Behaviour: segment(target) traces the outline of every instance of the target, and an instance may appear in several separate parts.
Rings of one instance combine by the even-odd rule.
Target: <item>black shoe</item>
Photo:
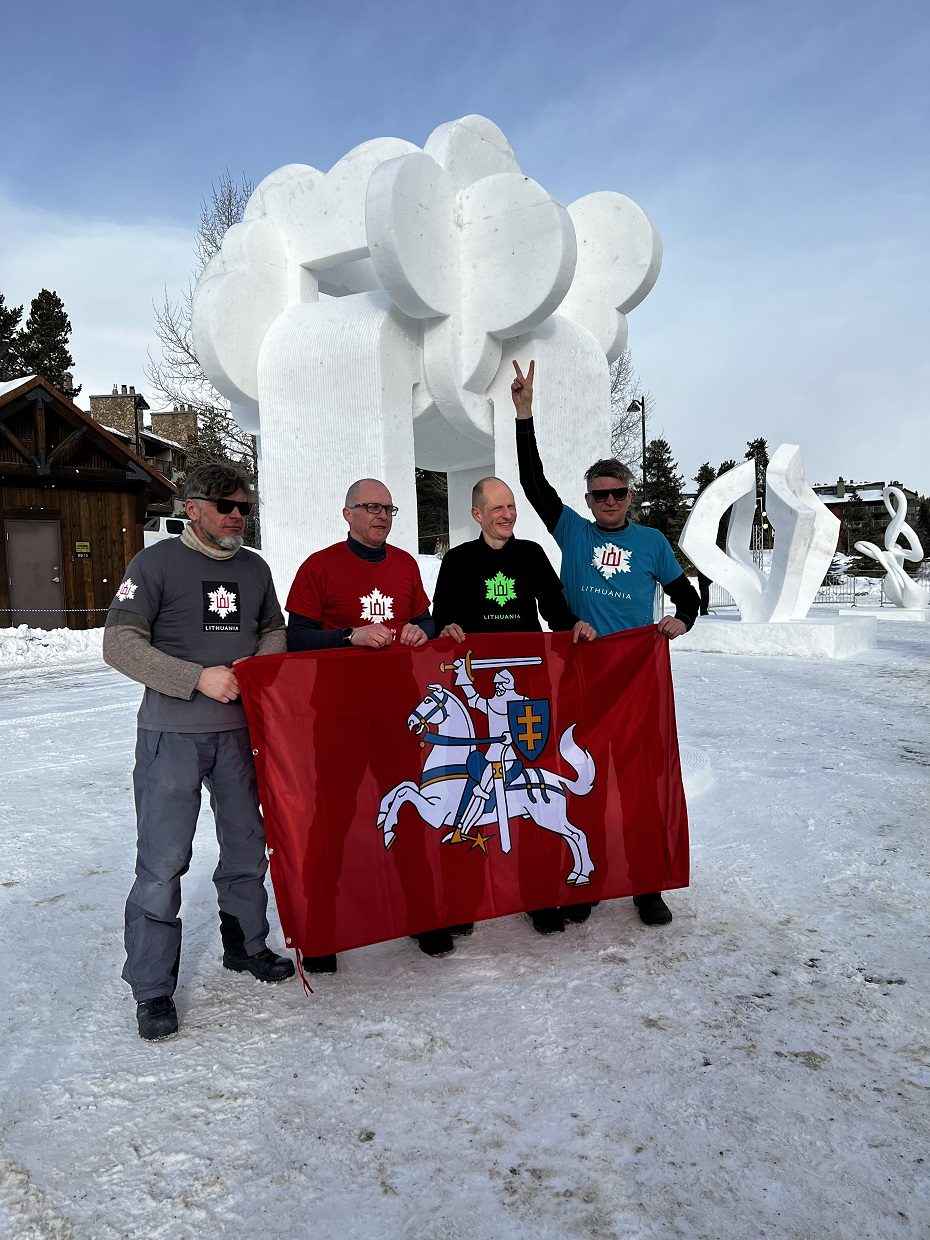
[[[565,931],[565,922],[562,909],[552,907],[528,912],[534,929],[540,934],[547,935]]]
[[[284,981],[294,976],[295,970],[293,962],[285,957],[278,955],[267,947],[252,955],[239,954],[228,950],[224,952],[223,963],[225,968],[239,972],[248,972],[262,982],[275,983]]]
[[[422,952],[432,957],[441,957],[451,954],[455,949],[455,944],[450,929],[439,929],[411,936],[417,943]]]
[[[140,1037],[148,1041],[157,1041],[170,1039],[177,1035],[179,1027],[176,1009],[173,999],[166,995],[137,1003],[137,1018]]]
[[[576,924],[582,924],[588,920],[592,910],[596,907],[599,902],[590,902],[588,903],[580,903],[561,907],[558,911],[566,920]]]
[[[642,894],[633,898],[641,920],[644,924],[652,926],[665,925],[672,921],[673,915],[663,899],[660,892]]]
[[[305,972],[321,974],[328,973],[332,974],[337,972],[337,958],[336,954],[330,954],[319,956],[302,956],[302,966]]]
[[[463,923],[448,927],[449,933],[454,936],[459,937],[471,936],[474,931],[474,923]]]

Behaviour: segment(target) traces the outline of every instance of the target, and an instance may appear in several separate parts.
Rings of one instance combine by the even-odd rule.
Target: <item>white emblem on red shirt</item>
[[[393,597],[384,595],[375,587],[370,594],[360,597],[361,609],[361,620],[375,622],[394,620]]]
[[[116,594],[116,600],[120,601],[133,600],[137,589],[137,584],[133,582],[131,578],[126,578],[121,584]]]
[[[209,600],[209,610],[224,619],[230,614],[237,610],[236,602],[237,598],[236,594],[228,590],[222,585],[215,590],[208,592],[207,596]]]
[[[631,571],[631,552],[627,549],[618,547],[612,544],[605,544],[594,548],[592,560],[592,564],[606,579],[610,579],[617,572],[627,573]]]

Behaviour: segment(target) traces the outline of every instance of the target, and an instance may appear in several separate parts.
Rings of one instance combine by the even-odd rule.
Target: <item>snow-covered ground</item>
[[[135,837],[130,774],[138,688],[101,665],[98,634],[0,639],[0,834],[2,1101],[0,1124],[0,1235],[14,1237],[312,1237],[477,1240],[556,1237],[865,1238],[927,1236],[930,1210],[930,1065],[927,823],[930,819],[930,625],[883,624],[877,650],[845,662],[674,654],[681,740],[697,766],[705,759],[715,782],[692,801],[693,886],[669,897],[676,920],[661,931],[641,926],[628,900],[602,905],[588,923],[544,940],[519,916],[481,925],[448,960],[429,960],[406,940],[348,953],[308,998],[297,981],[275,989],[222,970],[212,876],[216,845],[205,813],[185,891],[179,1039],[153,1046],[138,1039],[130,994],[120,979],[122,906],[131,878]]]

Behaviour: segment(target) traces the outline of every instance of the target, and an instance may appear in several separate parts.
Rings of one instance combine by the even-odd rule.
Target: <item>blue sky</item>
[[[290,0],[121,3],[53,0],[35,11],[8,2],[0,12],[7,120],[0,137],[0,288],[9,303],[27,303],[41,286],[58,289],[70,314],[80,399],[124,381],[142,390],[154,301],[187,285],[200,200],[225,168],[256,181],[283,163],[304,162],[324,169],[367,138],[393,134],[421,144],[437,124],[472,112],[485,114],[505,131],[524,170],[565,203],[599,188],[623,191],[648,211],[663,237],[665,257],[658,285],[629,321],[634,364],[655,403],[653,433],[665,433],[687,479],[702,461],[742,457],[747,438],[801,443],[810,480],[893,478],[930,493],[928,292],[930,8],[924,0],[789,2],[662,0],[603,3],[358,3],[339,6]]]

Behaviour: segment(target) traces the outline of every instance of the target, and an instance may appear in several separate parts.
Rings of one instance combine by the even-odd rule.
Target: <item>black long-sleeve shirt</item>
[[[539,613],[553,631],[571,630],[577,619],[565,599],[562,583],[539,544],[512,537],[499,549],[492,548],[480,534],[475,540],[450,549],[442,560],[433,601],[433,619],[438,633],[449,623],[457,623],[465,632],[541,632]]]

